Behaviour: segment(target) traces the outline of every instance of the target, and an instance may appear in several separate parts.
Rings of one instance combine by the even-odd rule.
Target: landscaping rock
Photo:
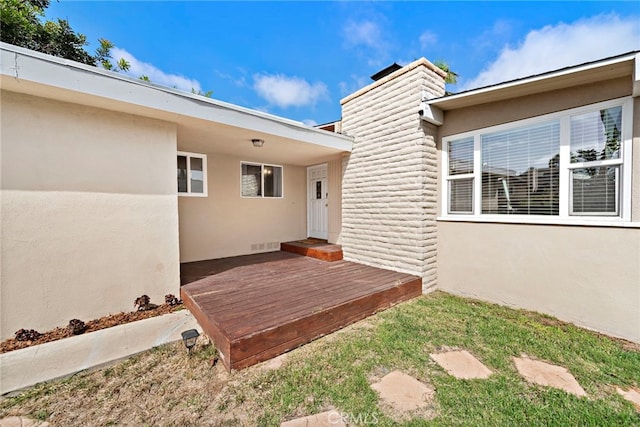
[[[347,425],[344,421],[342,415],[337,411],[328,411],[322,413],[299,418],[281,423],[279,427],[346,427]]]
[[[10,416],[12,417],[7,417],[0,419],[0,427],[47,427],[50,425],[49,423],[18,416]]]
[[[633,404],[638,412],[640,412],[640,391],[636,389],[632,388],[626,391],[616,386],[616,392],[622,396],[625,399]]]
[[[399,371],[393,371],[382,378],[380,382],[372,384],[371,387],[379,393],[381,399],[395,410],[403,412],[413,411],[431,406],[435,393],[434,389],[412,377]]]
[[[560,389],[580,397],[586,396],[586,393],[573,376],[566,368],[540,361],[534,360],[525,355],[519,358],[513,358],[516,367],[518,371],[528,382]]]
[[[430,354],[431,358],[451,375],[459,379],[486,379],[493,373],[489,369],[466,350],[462,350],[460,351],[453,351],[441,353]]]

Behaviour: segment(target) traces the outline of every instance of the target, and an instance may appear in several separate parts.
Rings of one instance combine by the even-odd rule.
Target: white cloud
[[[351,20],[344,25],[343,30],[344,47],[355,51],[359,56],[367,61],[368,65],[377,67],[384,63],[388,60],[388,55],[391,45],[385,36],[379,23],[372,20],[355,21]]]
[[[562,23],[530,31],[522,42],[516,47],[505,46],[496,60],[489,65],[474,78],[464,84],[462,90],[470,89],[537,74],[608,57],[638,49],[640,48],[640,20],[636,17],[621,18],[615,14],[607,14],[579,20],[570,24]]]
[[[376,48],[382,44],[382,36],[380,28],[377,23],[370,21],[354,22],[356,21],[348,21],[343,30],[346,45],[350,47],[361,45]]]
[[[317,126],[318,123],[315,120],[311,119],[305,119],[301,122],[304,124],[312,127]]]
[[[297,77],[290,77],[279,74],[275,75],[269,75],[263,74],[254,76],[254,88],[258,94],[260,96],[271,104],[284,108],[293,106],[297,107],[314,105],[321,99],[328,97],[328,91],[326,86],[323,82],[318,82],[311,84],[305,80]]]
[[[419,38],[420,43],[421,47],[423,50],[428,48],[437,44],[438,38],[436,34],[428,30],[422,33]]]
[[[126,50],[115,47],[111,49],[111,54],[115,62],[122,58],[129,62],[130,66],[129,70],[124,73],[138,79],[141,76],[147,76],[151,82],[160,85],[174,88],[189,92],[193,90],[197,92],[202,90],[200,83],[194,79],[190,79],[184,76],[175,74],[168,74],[151,64],[146,62],[141,61],[136,58]]]

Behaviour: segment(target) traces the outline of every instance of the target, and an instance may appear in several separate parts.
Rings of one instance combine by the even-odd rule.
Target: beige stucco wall
[[[342,243],[345,259],[375,266],[422,276],[424,290],[434,287],[436,280],[436,203],[437,185],[435,128],[422,123],[418,113],[423,89],[436,96],[444,94],[443,73],[423,58],[342,100],[342,132],[354,138],[353,151],[344,163],[342,198]]]
[[[135,298],[146,293],[154,303],[163,303],[165,293],[179,293],[178,227],[175,173],[176,133],[174,125],[163,122],[2,91],[1,161],[2,165],[1,226],[1,339],[11,336],[21,327],[43,331],[58,326],[65,326],[72,317],[86,321],[110,313],[132,310]]]
[[[302,239],[306,237],[306,167],[283,165],[283,198],[242,198],[240,194],[241,161],[254,162],[254,159],[241,158],[210,153],[202,153],[207,154],[208,184],[208,197],[179,197],[180,249],[180,262],[188,262],[279,250],[280,242]],[[187,141],[179,141],[181,151],[194,151]]]
[[[632,91],[632,83],[630,77],[625,77],[593,84],[580,86],[536,94],[503,101],[478,105],[444,112],[444,123],[439,129],[439,138],[464,132],[547,114],[613,99],[630,96]]]
[[[640,229],[600,227],[475,223],[465,223],[440,221],[439,226],[438,262],[439,288],[452,293],[547,313],[564,320],[608,334],[640,342]]]
[[[329,192],[328,205],[328,243],[341,244],[342,217],[342,183],[343,171],[342,167],[343,159],[340,157],[328,162],[328,187]]]

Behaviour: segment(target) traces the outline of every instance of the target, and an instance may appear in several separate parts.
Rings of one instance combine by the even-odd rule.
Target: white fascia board
[[[632,96],[635,97],[639,97],[640,95],[640,53],[636,53],[635,58],[634,64],[633,83]]]
[[[19,86],[5,81],[11,78],[17,84],[31,82],[58,89],[141,107],[140,114],[179,123],[181,116],[190,117],[277,136],[347,152],[352,151],[352,138],[342,135],[307,126],[299,122],[182,91],[152,84],[118,73],[52,56],[4,43],[0,43],[0,67],[2,79],[2,87],[12,90]],[[157,114],[149,114],[149,110],[157,111]]]
[[[444,114],[442,110],[436,106],[430,105],[426,102],[422,102],[420,110],[420,118],[434,125],[439,126],[443,125],[444,119]]]

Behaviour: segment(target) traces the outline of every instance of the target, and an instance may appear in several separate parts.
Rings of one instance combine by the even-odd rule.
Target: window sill
[[[633,222],[620,219],[584,219],[586,218],[574,219],[546,218],[524,218],[520,217],[516,218],[512,216],[507,217],[497,216],[481,216],[483,217],[469,215],[467,216],[459,215],[461,216],[443,216],[437,217],[437,221],[448,222],[466,222],[489,223],[522,224],[556,225],[567,226],[581,226],[604,227],[640,228],[640,222]]]
[[[177,193],[179,197],[189,197],[206,198],[208,194],[204,193]]]

